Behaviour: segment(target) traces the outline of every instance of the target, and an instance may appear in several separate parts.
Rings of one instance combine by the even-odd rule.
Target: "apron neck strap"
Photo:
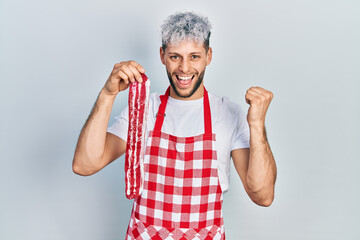
[[[154,131],[160,132],[163,124],[164,118],[166,116],[165,111],[169,96],[170,90],[170,86],[169,86],[165,93],[165,94],[160,96],[161,102],[160,106],[159,107],[158,112],[156,115],[156,120],[155,124]],[[211,113],[208,95],[208,93],[204,86],[204,95],[203,99],[204,111],[204,124],[205,134],[212,134],[212,130]]]
[[[204,86],[204,95],[203,99],[204,103],[204,124],[205,134],[212,134],[212,130],[211,113],[209,99],[207,90],[206,90]]]

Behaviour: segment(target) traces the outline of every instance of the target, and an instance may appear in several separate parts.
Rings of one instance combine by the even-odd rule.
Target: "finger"
[[[263,89],[259,87],[251,87],[250,89],[255,92],[258,93],[262,94],[263,93],[264,93]]]
[[[261,98],[263,97],[261,92],[258,92],[260,91],[254,89],[254,87],[252,87],[248,89],[246,93],[249,94],[254,97]]]
[[[142,79],[141,74],[137,69],[137,68],[132,65],[129,65],[129,69],[131,70],[135,77],[135,78],[138,82],[142,82]]]
[[[138,63],[135,61],[130,61],[131,65],[132,65],[141,73],[145,73],[145,69]]]
[[[257,98],[254,94],[247,92],[246,96],[245,94],[245,99],[248,104],[250,104]]]
[[[248,93],[249,92],[254,95],[260,96],[264,96],[267,92],[267,91],[259,87],[252,87],[248,89]]]
[[[121,70],[123,72],[128,76],[128,80],[131,82],[135,82],[135,78],[133,73],[129,67],[128,66],[124,66]]]
[[[121,80],[119,81],[123,80],[125,82],[123,83],[129,84],[129,79],[128,75],[123,72],[124,71],[119,71],[118,73],[118,77],[119,76]]]
[[[121,65],[121,63],[116,63],[113,68],[114,70],[120,67]]]
[[[121,65],[119,64],[121,63],[117,63],[113,66],[112,73],[116,73]]]
[[[273,96],[272,93],[264,89],[252,87],[253,88],[251,88],[247,91],[252,94],[258,98],[259,100],[264,101],[271,101]]]
[[[273,94],[272,92],[260,87],[253,87],[251,88],[254,92],[258,92],[257,93],[262,95],[263,96],[264,96],[269,99],[272,99],[273,98]]]
[[[120,69],[115,67],[115,65],[113,69],[111,72],[109,77],[112,78],[114,76],[118,75],[119,70]]]

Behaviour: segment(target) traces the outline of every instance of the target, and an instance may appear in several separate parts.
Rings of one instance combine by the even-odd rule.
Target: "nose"
[[[184,73],[188,73],[190,70],[190,65],[188,61],[186,60],[182,60],[182,62],[181,62],[179,67],[180,71]]]

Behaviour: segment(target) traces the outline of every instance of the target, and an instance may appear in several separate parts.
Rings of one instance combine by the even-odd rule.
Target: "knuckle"
[[[118,67],[115,65],[114,66],[111,72],[113,74],[117,72]]]
[[[256,91],[257,87],[256,86],[252,86],[249,90],[254,91]]]
[[[126,70],[126,65],[122,64],[119,69],[121,70],[119,71],[124,71],[125,68]]]
[[[126,65],[127,62],[125,61],[123,61],[119,63],[119,67],[121,67],[125,65]]]

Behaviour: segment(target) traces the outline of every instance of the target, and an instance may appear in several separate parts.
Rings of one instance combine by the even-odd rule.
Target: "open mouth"
[[[181,86],[185,87],[190,85],[195,75],[189,76],[184,76],[176,75],[177,80],[180,86]]]

